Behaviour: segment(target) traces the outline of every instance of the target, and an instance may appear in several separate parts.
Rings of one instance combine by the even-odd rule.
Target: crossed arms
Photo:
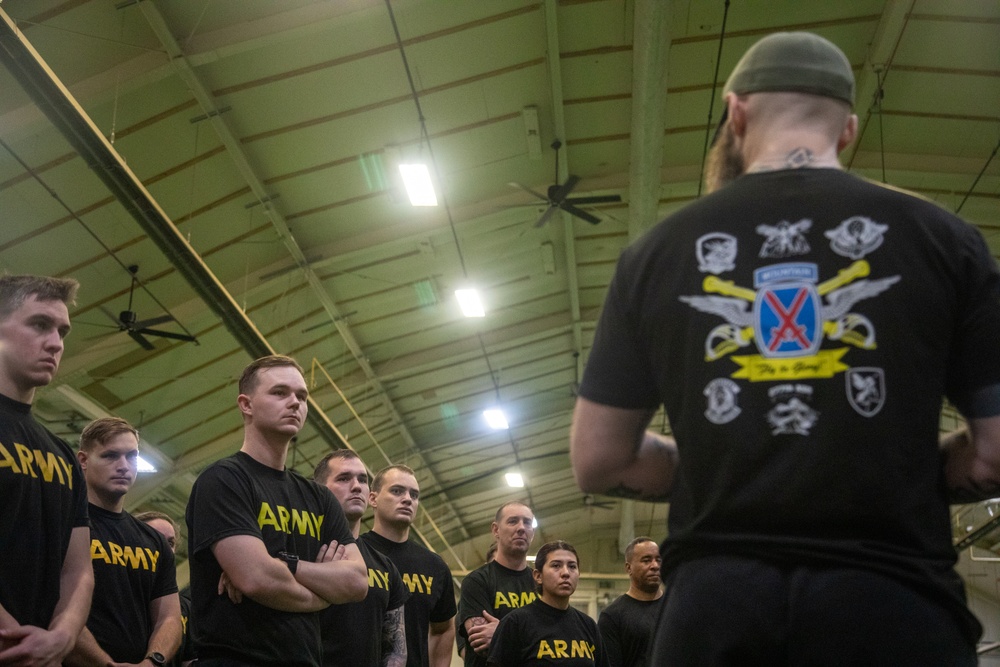
[[[342,546],[334,542],[322,548],[316,562],[299,561],[294,576],[283,561],[269,555],[263,542],[258,537],[247,535],[234,535],[220,540],[212,545],[212,551],[223,570],[223,578],[219,587],[228,589],[231,597],[244,595],[263,605],[280,611],[309,612],[322,610],[329,605],[363,600],[368,591],[367,568],[356,544]]]

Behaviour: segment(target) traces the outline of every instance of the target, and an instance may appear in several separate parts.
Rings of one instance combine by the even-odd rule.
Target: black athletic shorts
[[[949,610],[897,580],[869,571],[847,568],[784,566],[736,556],[709,556],[680,564],[668,575],[666,602],[661,608],[652,657],[652,667],[737,666],[798,667],[889,666],[924,667],[976,667],[976,648],[963,633],[958,620]]]

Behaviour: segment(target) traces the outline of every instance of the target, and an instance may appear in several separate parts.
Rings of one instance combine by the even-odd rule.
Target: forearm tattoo
[[[383,667],[402,667],[406,664],[407,656],[404,617],[404,607],[400,606],[396,609],[387,611],[384,618],[383,631]]]

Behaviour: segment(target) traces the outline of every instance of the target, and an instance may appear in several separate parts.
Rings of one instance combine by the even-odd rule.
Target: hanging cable
[[[405,52],[404,46],[393,11],[390,0],[385,0],[385,2],[403,64],[413,100],[418,114],[422,144],[426,144],[435,179],[439,185],[443,182],[434,154],[426,124],[413,78]],[[455,244],[463,276],[467,281],[469,277],[452,213],[447,198],[442,190],[441,199]],[[477,337],[491,381],[497,401],[500,402],[500,385],[490,360],[486,345],[481,333],[476,333]],[[521,461],[517,444],[509,427],[506,432],[514,454],[516,465],[520,466]],[[534,507],[534,501],[530,490],[527,486],[526,491],[529,503]]]
[[[413,100],[418,113],[418,119],[420,126],[421,140],[422,144],[426,144],[435,179],[439,185],[443,183],[433,151],[426,125],[426,120],[423,114],[418,95],[405,52],[404,46],[392,8],[390,0],[385,0],[385,2],[403,64]],[[469,279],[455,224],[451,210],[442,187],[441,200],[453,236],[464,279]]]
[[[883,114],[882,103],[884,95],[882,70],[876,70],[877,89],[875,95],[875,105],[878,116],[880,136],[880,155],[882,182],[887,183],[885,163],[884,129],[883,124]]]
[[[709,146],[709,139],[712,134],[712,130],[715,96],[721,63],[721,57],[724,41],[730,0],[725,0],[724,7],[724,12],[717,52],[716,63],[711,92],[710,104],[708,113],[701,165],[699,172],[699,176],[697,196],[701,195],[703,184],[703,177],[706,159]]]
[[[961,202],[955,211],[956,214],[960,213],[964,205],[975,188],[988,167],[997,154],[1000,149],[1000,139],[987,160]]]
[[[24,161],[7,143],[0,139],[0,144],[21,166],[69,215],[81,225],[86,232],[91,235],[112,259],[127,272],[135,282],[152,300],[158,306],[167,314],[171,316],[173,320],[185,333],[193,338],[195,337],[180,321],[176,319],[166,307],[130,269],[115,253],[79,216],[75,211],[64,202],[57,192],[44,181],[39,174]]]

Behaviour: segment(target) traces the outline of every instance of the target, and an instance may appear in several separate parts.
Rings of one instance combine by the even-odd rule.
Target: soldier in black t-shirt
[[[630,579],[630,586],[627,592],[608,605],[598,618],[598,625],[611,667],[647,667],[650,663],[650,650],[655,629],[658,606],[663,594],[660,572],[661,558],[658,544],[650,538],[642,536],[632,540],[625,548],[625,567]]]
[[[395,564],[411,594],[405,606],[407,667],[449,667],[452,657],[455,633],[454,618],[456,611],[453,583],[449,569],[441,557],[423,546],[408,540],[410,527],[415,517],[419,502],[419,486],[412,469],[402,465],[394,465],[379,471],[373,481],[370,502],[375,512],[373,529],[359,538],[376,550],[384,554]]]
[[[116,663],[140,664],[162,667],[172,658],[180,644],[182,628],[172,549],[160,533],[124,511],[125,496],[136,480],[139,449],[138,433],[124,419],[109,417],[92,421],[82,431],[78,456],[87,486],[91,524],[91,555],[95,578],[95,589],[89,617],[75,647],[63,663],[69,667]]]
[[[502,619],[492,640],[487,665],[498,667],[533,667],[543,665],[552,665],[562,667],[610,667],[596,623],[588,616],[570,605],[570,598],[575,591],[579,580],[579,559],[574,547],[562,540],[544,544],[537,553],[533,573],[538,595],[534,602],[511,612]]]
[[[185,590],[179,590],[182,630],[181,643],[173,659],[168,661],[169,667],[182,667],[192,661],[194,657],[189,638],[188,626],[189,622],[191,605],[189,592]],[[138,520],[157,530],[163,536],[172,552],[176,554],[179,527],[172,517],[162,512],[150,510],[132,515]]]
[[[369,591],[364,601],[350,604],[332,605],[322,612],[323,664],[329,667],[356,665],[360,667],[403,667],[406,663],[406,638],[404,618],[404,607],[408,592],[397,569],[389,559],[362,540],[357,543],[367,566]],[[354,537],[358,539],[361,520],[368,505],[370,491],[368,471],[356,453],[348,448],[328,453],[318,464],[314,474],[315,481],[326,486],[340,503]]]
[[[456,636],[456,643],[457,653],[460,659],[464,662],[466,657],[466,653],[469,649],[468,639],[466,634],[462,632],[462,625],[460,622],[457,627]],[[497,551],[497,544],[494,540],[488,548],[484,560],[484,564],[489,564],[495,559]]]
[[[458,614],[458,635],[467,637],[470,647],[463,658],[466,667],[485,667],[491,641],[500,620],[512,610],[530,604],[536,597],[534,579],[527,563],[527,554],[534,535],[534,516],[530,508],[522,502],[513,501],[504,504],[498,510],[491,528],[497,546],[496,559],[469,574],[462,583]]]
[[[669,535],[662,547],[667,588],[654,641],[654,664],[819,664],[857,663],[974,666],[981,625],[968,609],[952,540],[950,502],[971,502],[1000,496],[1000,271],[980,232],[933,202],[846,173],[837,157],[858,135],[852,60],[828,39],[805,32],[782,32],[761,38],[742,56],[723,88],[726,112],[705,173],[710,192],[653,227],[622,253],[603,306],[577,400],[570,440],[573,473],[584,491],[670,502]],[[968,421],[968,427],[942,439],[939,416],[945,396]],[[661,405],[669,418],[672,437],[646,429]]]
[[[238,662],[259,665],[316,667],[321,664],[320,611],[332,604],[361,601],[368,591],[366,567],[340,507],[329,490],[285,467],[290,440],[302,429],[307,411],[308,391],[299,365],[289,357],[275,355],[255,360],[242,371],[237,402],[245,425],[242,450],[204,470],[192,488],[187,509],[192,601],[191,631],[200,667]]]
[[[93,588],[86,492],[78,462],[69,446],[35,421],[30,412],[36,388],[49,384],[57,371],[70,325],[67,304],[72,304],[78,285],[75,280],[22,275],[0,275],[0,509],[0,664],[59,662],[71,649],[86,621]]]

